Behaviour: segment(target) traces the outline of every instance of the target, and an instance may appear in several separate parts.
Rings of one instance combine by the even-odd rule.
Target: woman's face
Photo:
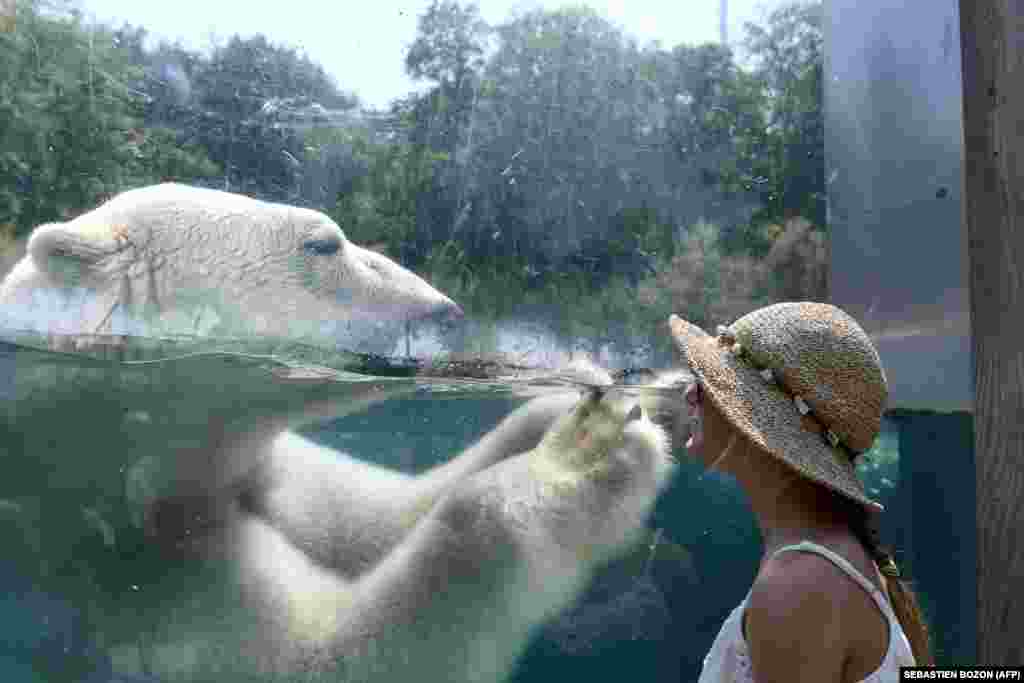
[[[703,427],[702,423],[703,395],[703,388],[698,380],[689,385],[685,393],[685,398],[687,405],[687,416],[693,420],[691,434],[685,445],[691,456],[699,457],[703,444]]]
[[[691,435],[686,444],[686,448],[691,456],[697,458],[707,466],[714,462],[727,446],[730,429],[729,425],[707,396],[699,380],[689,386],[685,393],[688,414],[693,420]]]

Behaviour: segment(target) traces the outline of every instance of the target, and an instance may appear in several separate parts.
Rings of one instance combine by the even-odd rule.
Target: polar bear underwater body
[[[382,498],[344,489],[341,472],[281,458],[276,484],[241,502],[247,518],[236,526],[239,569],[260,619],[270,624],[259,650],[270,655],[263,670],[289,671],[310,663],[344,681],[503,681],[525,648],[535,628],[571,604],[595,571],[634,543],[671,471],[667,436],[632,399],[594,387],[572,405],[565,395],[537,399],[525,405],[447,466],[420,476],[389,496],[390,511]],[[451,483],[450,466],[472,467],[473,472]],[[324,489],[311,497],[307,478],[313,475]],[[392,525],[391,532],[377,533],[381,525]],[[292,454],[306,451],[290,444]],[[535,431],[547,426],[539,440]]]
[[[233,656],[211,650],[209,666],[275,676],[315,670],[339,681],[500,681],[507,676],[534,628],[570,605],[593,571],[631,543],[670,475],[666,436],[630,398],[616,390],[590,389],[582,399],[572,392],[532,399],[452,460],[416,476],[384,468],[319,445],[290,431],[310,421],[340,414],[390,395],[374,387],[347,389],[280,414],[262,415],[230,439],[214,438],[179,471],[177,490],[150,502],[147,516],[154,544],[188,535],[206,551],[225,559],[242,591],[233,618],[242,623]],[[213,301],[220,317],[253,312],[258,329],[286,335],[317,315],[338,321],[459,315],[456,304],[421,279],[388,260],[347,242],[340,228],[321,214],[182,185],[161,185],[128,192],[68,223],[41,227],[31,235],[26,256],[0,284],[0,308],[66,330],[91,332],[110,321],[112,307],[125,311],[129,323],[147,325],[154,317],[174,321],[176,309]],[[168,646],[163,665],[151,663],[152,673],[189,673]],[[202,639],[205,631],[197,626],[183,638]],[[612,380],[592,368],[601,385]]]

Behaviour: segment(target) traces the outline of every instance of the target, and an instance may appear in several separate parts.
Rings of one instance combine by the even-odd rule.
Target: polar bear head
[[[460,307],[421,278],[382,255],[349,242],[341,228],[326,215],[313,210],[260,201],[231,193],[176,184],[161,184],[125,192],[69,222],[41,225],[30,235],[26,255],[0,284],[0,326],[70,334],[109,332],[117,334],[267,334],[289,339],[331,335],[347,348],[378,350],[382,342],[393,342],[405,322],[461,317]]]

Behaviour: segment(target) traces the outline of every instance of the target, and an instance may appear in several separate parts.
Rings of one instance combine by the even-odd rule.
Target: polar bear
[[[312,421],[344,414],[413,387],[413,383],[364,382],[301,395],[298,400],[259,403],[209,414],[203,445],[175,454],[174,486],[146,504],[145,523],[153,544],[174,548],[185,538],[190,549],[226,558],[247,599],[235,625],[257,618],[238,644],[262,670],[283,672],[341,661],[346,679],[500,681],[525,643],[529,630],[568,604],[594,567],[629,541],[667,479],[665,434],[616,390],[595,390],[582,401],[568,394],[534,398],[464,452],[415,478],[316,445],[292,431]],[[340,229],[324,215],[220,192],[171,184],[129,191],[68,223],[40,227],[30,237],[27,255],[0,284],[0,327],[16,322],[48,331],[87,333],[108,327],[120,333],[192,332],[196,314],[215,319],[214,333],[268,334],[292,338],[323,332],[322,323],[342,323],[357,343],[379,338],[370,322],[460,315],[457,305],[421,279],[380,256],[349,243]],[[612,384],[606,372],[593,368],[582,381],[595,385]],[[203,638],[202,629],[191,625],[183,640]],[[171,647],[165,661],[186,661]]]
[[[357,491],[346,485],[347,461],[336,463],[292,434],[276,444],[289,455],[278,459],[273,485],[240,496],[239,517],[230,526],[234,564],[254,612],[265,627],[248,657],[259,658],[261,671],[290,672],[313,669],[348,682],[428,680],[497,682],[507,676],[535,628],[571,604],[596,569],[634,542],[672,470],[667,434],[647,417],[637,401],[614,390],[593,386],[581,399],[566,395],[538,398],[519,409],[466,453],[418,481],[382,480],[378,491]],[[466,476],[450,478],[452,465],[472,471]]]
[[[0,282],[0,337],[25,329],[47,334],[56,350],[86,350],[98,338],[124,344],[126,335],[165,336],[269,337],[354,350],[388,351],[408,321],[455,321],[463,315],[458,305],[421,278],[383,256],[349,242],[340,227],[321,212],[256,200],[243,195],[173,183],[166,183],[129,190],[67,222],[42,225],[30,234],[25,255]],[[232,406],[213,405],[206,431],[195,439],[206,446],[182,453],[169,476],[183,494],[202,499],[207,489],[217,489],[238,478],[280,433],[319,419],[337,417],[411,389],[397,384],[343,383],[313,397],[285,392],[277,401],[262,400],[240,412]]]
[[[382,255],[350,243],[338,224],[315,210],[259,201],[242,195],[170,182],[126,191],[70,221],[39,226],[30,235],[25,256],[0,283],[0,326],[69,335],[107,333],[149,336],[156,334],[202,334],[211,331],[234,336],[252,334],[323,340],[326,331],[352,351],[370,345],[374,351],[394,340],[400,323],[427,318],[458,318],[460,307],[422,279]]]

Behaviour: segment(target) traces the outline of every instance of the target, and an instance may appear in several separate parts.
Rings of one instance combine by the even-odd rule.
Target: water
[[[361,374],[348,369],[366,363],[366,357],[310,351],[298,345],[234,352],[226,342],[219,349],[190,347],[185,339],[158,348],[136,345],[112,363],[101,345],[75,355],[6,344],[0,352],[0,383],[7,399],[0,429],[0,456],[5,464],[0,489],[0,535],[7,550],[0,568],[9,596],[0,606],[0,640],[6,645],[0,663],[4,680],[137,681],[248,680],[247,630],[258,626],[241,604],[230,561],[203,545],[203,523],[186,524],[171,544],[155,542],[146,520],[147,505],[183,481],[199,481],[206,492],[244,472],[249,452],[212,469],[204,457],[238,436],[287,425],[332,450],[412,476],[452,460],[531,398],[581,390],[580,376],[529,367],[475,379],[410,377],[411,364],[384,363],[389,376]],[[653,681],[695,680],[701,660],[725,616],[749,586],[759,553],[757,533],[739,490],[728,480],[700,479],[700,469],[676,449],[677,472],[644,525],[643,533],[624,555],[605,566],[557,611],[539,623],[510,673],[510,681],[538,681],[568,674],[610,677],[628,673]],[[616,390],[639,395],[643,388],[622,385]],[[265,680],[310,680],[282,675]],[[891,467],[877,476],[896,479]]]

